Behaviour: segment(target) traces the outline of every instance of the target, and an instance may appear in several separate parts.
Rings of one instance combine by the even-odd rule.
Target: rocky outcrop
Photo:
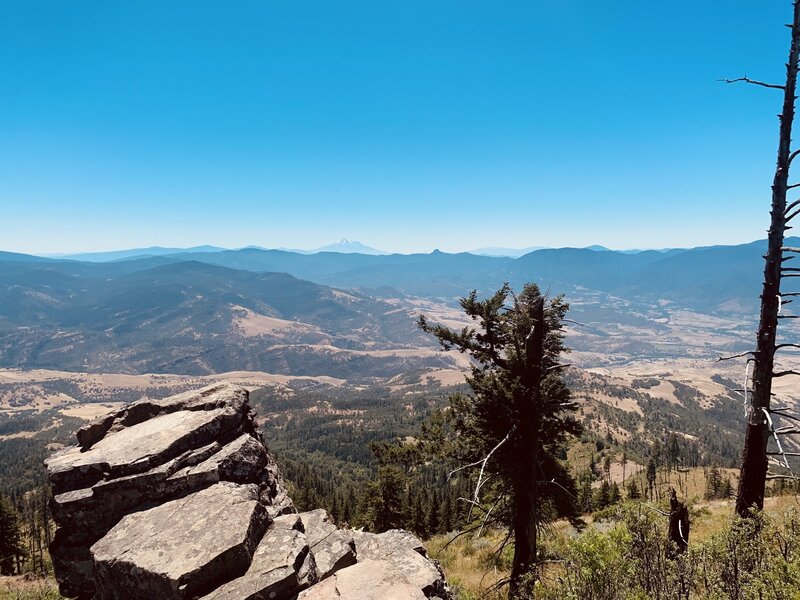
[[[64,596],[101,600],[224,600],[353,598],[447,598],[449,594],[439,567],[427,557],[423,546],[413,535],[399,531],[375,534],[339,529],[322,509],[298,514],[288,496],[279,471],[256,428],[246,389],[219,384],[160,400],[145,399],[129,405],[77,431],[78,444],[53,455],[45,461],[54,493],[52,508],[58,528],[50,549],[57,578]]]

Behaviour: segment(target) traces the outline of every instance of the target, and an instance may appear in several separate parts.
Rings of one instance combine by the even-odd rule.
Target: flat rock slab
[[[127,515],[90,549],[93,557],[97,600],[185,600],[206,592],[246,572],[256,547],[268,525],[266,510],[259,500],[258,486],[222,482],[178,500],[174,500],[148,510]]]
[[[162,415],[106,435],[90,448],[71,447],[48,458],[46,462],[50,479],[53,483],[57,494],[92,485],[101,479],[115,478],[144,472],[189,450],[213,442],[242,425],[242,414],[231,408],[219,408],[206,411],[178,411]]]
[[[409,532],[398,530],[392,530],[379,534],[353,531],[355,540],[358,562],[371,561],[377,561],[388,564],[395,576],[411,585],[416,589],[422,591],[427,596],[432,596],[440,591],[444,591],[446,587],[442,573],[425,555],[424,547],[418,538]]]
[[[416,584],[410,581],[389,562],[367,559],[337,572],[329,578],[299,594],[296,600],[427,600],[426,596]]]
[[[314,559],[309,550],[301,519],[296,514],[277,517],[259,544],[253,556],[251,565],[244,575],[225,584],[201,600],[280,600],[293,598],[302,590],[317,581],[317,575]]]
[[[323,508],[312,511],[304,512],[299,515],[303,523],[308,541],[315,560],[320,579],[325,579],[333,573],[356,563],[357,558],[355,544],[352,532],[338,529],[331,521],[327,513]]]
[[[245,433],[223,447],[215,442],[195,450],[191,450],[174,459],[143,473],[98,482],[93,487],[59,494],[54,497],[53,506],[54,515],[60,525],[73,531],[72,541],[94,541],[118,522],[121,517],[140,506],[169,500],[203,488],[220,481],[229,481],[237,483],[249,483],[258,481],[264,471],[267,460],[267,453],[263,443],[249,433]]]
[[[160,415],[181,410],[211,410],[217,408],[232,408],[240,412],[247,405],[248,395],[245,389],[225,383],[216,383],[201,389],[189,391],[162,399],[151,399],[147,398],[134,402],[95,421],[79,429],[76,434],[79,444],[83,448],[91,447],[109,433],[132,426]]]

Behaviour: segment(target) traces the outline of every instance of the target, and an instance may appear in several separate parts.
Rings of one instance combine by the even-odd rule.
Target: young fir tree
[[[453,530],[454,524],[454,509],[452,499],[452,495],[448,490],[442,506],[442,529],[443,533],[448,533]]]
[[[440,510],[438,494],[434,491],[431,497],[426,516],[427,524],[427,530],[431,536],[440,533],[440,521],[439,516]]]
[[[452,444],[444,447],[460,465],[482,465],[483,475],[494,479],[492,489],[497,495],[488,503],[495,506],[491,517],[511,527],[515,543],[510,584],[511,596],[517,595],[522,577],[532,572],[536,575],[538,530],[547,519],[557,514],[574,516],[575,485],[568,471],[557,459],[567,435],[580,433],[580,427],[573,414],[577,408],[563,379],[560,357],[564,351],[562,329],[568,306],[560,296],[547,300],[535,284],[528,284],[516,297],[507,284],[487,300],[479,300],[476,291],[461,300],[461,307],[479,326],[456,331],[420,318],[421,328],[437,337],[445,350],[455,349],[472,357],[473,365],[468,381],[472,394],[453,397],[447,414],[453,429]]]
[[[651,457],[648,462],[646,469],[646,477],[647,481],[650,500],[653,501],[654,499],[654,487],[656,479],[657,471],[657,466],[655,460]]]
[[[19,570],[20,561],[25,554],[21,531],[19,515],[10,500],[4,496],[0,495],[0,575],[12,575]]]
[[[641,494],[638,486],[635,479],[630,479],[626,486],[627,492],[627,498],[630,500],[637,500],[641,498]]]
[[[415,534],[424,539],[428,538],[428,524],[427,524],[425,511],[423,507],[423,498],[421,494],[417,494],[415,499],[413,512],[410,529]]]
[[[716,499],[720,498],[723,484],[721,472],[717,466],[714,464],[708,472],[706,483],[705,499]]]
[[[393,465],[379,466],[376,480],[369,484],[363,497],[361,513],[371,531],[381,532],[396,528],[402,528],[405,523],[407,509],[405,502],[408,477],[402,469]]]

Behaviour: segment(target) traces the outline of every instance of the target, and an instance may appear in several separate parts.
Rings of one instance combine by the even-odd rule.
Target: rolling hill
[[[117,273],[109,274],[109,265],[62,262],[0,264],[0,364],[7,367],[58,368],[73,370],[202,374],[230,370],[258,370],[281,373],[358,377],[370,374],[381,377],[402,367],[414,368],[431,363],[443,366],[451,363],[446,357],[424,357],[408,350],[433,345],[416,329],[411,312],[357,293],[345,292],[298,279],[285,273],[260,273],[230,269],[193,261],[175,262],[153,267],[148,259],[113,266]]]

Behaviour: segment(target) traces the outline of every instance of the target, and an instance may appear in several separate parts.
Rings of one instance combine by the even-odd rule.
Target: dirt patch
[[[80,418],[88,421],[92,421],[113,411],[121,407],[124,403],[87,403],[75,405],[59,410],[64,416]]]
[[[243,307],[234,305],[232,308],[234,312],[233,327],[241,334],[247,337],[255,337],[268,335],[273,337],[286,338],[298,335],[314,335],[323,338],[327,338],[323,331],[315,326],[297,321],[287,320],[259,314]]]

